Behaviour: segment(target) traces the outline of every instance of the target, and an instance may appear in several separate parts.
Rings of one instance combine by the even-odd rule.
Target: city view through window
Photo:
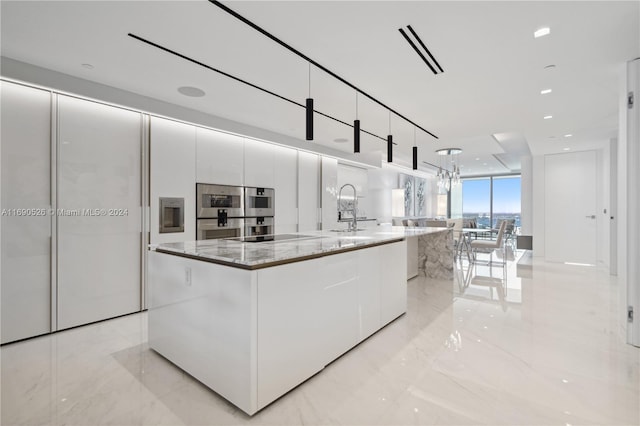
[[[513,219],[516,232],[520,227],[521,203],[521,176],[508,176],[506,177],[494,177],[462,179],[462,210],[464,219],[476,219],[477,228],[495,228],[500,219]]]

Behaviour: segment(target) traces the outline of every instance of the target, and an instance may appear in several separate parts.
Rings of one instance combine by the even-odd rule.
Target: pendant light
[[[414,126],[414,137],[413,156],[413,170],[417,170],[418,168],[418,149],[416,143],[416,129]]]
[[[360,151],[360,121],[358,118],[358,92],[356,92],[356,118],[354,121],[354,153],[359,153]]]
[[[387,162],[391,164],[393,157],[393,138],[391,134],[391,111],[389,111],[389,133],[387,137]]]
[[[306,140],[311,141],[313,140],[313,122],[314,102],[312,98],[310,93],[311,89],[310,90],[311,84],[310,80],[311,78],[311,65],[309,62],[309,96],[306,100]]]

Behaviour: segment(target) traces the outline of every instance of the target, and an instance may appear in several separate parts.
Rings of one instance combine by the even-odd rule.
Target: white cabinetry
[[[297,204],[297,150],[279,146],[273,146],[274,160],[275,218],[275,234],[296,232],[298,219]]]
[[[244,148],[244,186],[253,187],[274,188],[274,154],[273,145],[266,143],[257,141],[250,139],[245,139]]]
[[[195,223],[196,145],[196,128],[190,125],[151,116],[150,145],[150,238],[151,244],[196,240]],[[169,197],[184,198],[184,232],[159,234],[159,197]]]
[[[338,173],[338,166],[337,159],[334,158],[322,157],[321,163],[322,171],[321,191],[322,203],[322,229],[332,229],[337,228],[337,197],[339,188],[337,179]]]
[[[244,177],[244,138],[226,133],[198,127],[196,130],[196,179],[198,183],[224,184],[227,185],[242,186]]]
[[[58,95],[58,208],[62,213],[58,213],[58,280],[57,284],[58,306],[58,330],[138,311],[141,307],[141,240],[142,224],[141,201],[141,154],[142,150],[141,135],[142,117],[139,113],[65,96]]]
[[[305,152],[299,150],[298,156],[298,230],[301,232],[312,230],[317,230],[321,219],[318,214],[319,202],[319,159],[318,155]]]
[[[55,217],[48,212],[51,205],[51,93],[44,91],[2,81],[0,88],[1,92],[1,153],[2,161],[1,170],[2,194],[1,207],[10,213],[2,215],[1,305],[2,343],[26,338],[49,332],[51,328],[51,222]],[[34,211],[40,214],[27,216],[26,211]],[[18,213],[24,211],[24,215]]]
[[[380,265],[384,265],[380,267],[380,297],[382,302],[380,311],[381,319],[381,326],[388,323],[406,311],[407,295],[406,296],[407,288],[406,284],[407,278],[407,265],[405,261],[407,257],[407,246],[406,241],[399,243],[380,246]],[[403,279],[398,279],[398,277],[403,277]]]

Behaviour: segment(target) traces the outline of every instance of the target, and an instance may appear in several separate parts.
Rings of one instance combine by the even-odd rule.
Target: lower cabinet
[[[329,256],[255,270],[246,270],[153,251],[149,253],[149,346],[250,415],[255,413],[321,370],[328,364],[394,319],[406,312],[406,260],[402,256],[406,251],[406,242],[402,241]],[[397,260],[398,266],[388,267]]]
[[[258,407],[262,408],[319,371],[325,366],[391,321],[406,312],[406,263],[405,258],[406,242],[395,243],[259,270],[257,276],[258,308],[257,355],[258,365]],[[400,259],[397,267],[389,265],[384,259]]]

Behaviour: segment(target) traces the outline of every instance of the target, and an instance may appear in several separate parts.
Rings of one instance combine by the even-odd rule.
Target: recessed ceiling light
[[[82,65],[81,63],[81,66],[87,69],[94,69],[94,66],[91,64],[87,63],[83,63]]]
[[[551,115],[546,115],[548,116],[544,116],[543,119],[548,120],[546,119],[551,119],[554,117]]]
[[[348,142],[348,139],[346,138],[338,138],[334,139],[334,142],[339,143],[344,143]]]
[[[474,159],[477,161],[478,161],[481,159],[478,157]]]
[[[179,93],[189,97],[202,97],[206,94],[203,90],[196,87],[186,86],[182,86],[177,89]]]
[[[571,149],[568,147],[563,148],[564,151],[568,151]]]
[[[550,34],[550,28],[548,27],[543,27],[534,32],[534,38],[537,38]]]
[[[556,65],[554,64],[551,64],[547,65],[543,68],[546,69],[552,69],[556,67]]]
[[[540,93],[542,94],[542,95],[551,93],[552,91],[552,89],[544,89],[543,91],[542,89]]]
[[[571,134],[565,134],[564,137],[567,138],[574,136]]]

